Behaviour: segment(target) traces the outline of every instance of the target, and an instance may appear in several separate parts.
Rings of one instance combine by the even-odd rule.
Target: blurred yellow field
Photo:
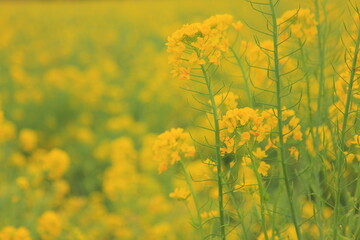
[[[360,239],[360,114],[360,6],[358,1],[315,0],[303,1],[270,0],[232,1],[92,1],[0,2],[0,151],[1,157],[0,182],[0,240],[113,240],[175,240],[190,239],[298,240]]]

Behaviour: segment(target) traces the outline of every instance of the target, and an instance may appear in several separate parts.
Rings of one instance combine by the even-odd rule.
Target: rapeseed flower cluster
[[[276,21],[280,26],[280,31],[283,31],[290,26],[290,30],[293,35],[297,38],[302,40],[311,41],[315,39],[317,32],[317,27],[318,23],[315,19],[315,15],[310,9],[304,8],[299,8],[299,9],[287,11]]]
[[[226,14],[221,15],[216,15],[205,20],[201,23],[196,23],[185,25],[180,29],[176,31],[168,38],[167,49],[169,56],[169,63],[173,66],[172,75],[180,79],[190,79],[191,77],[192,69],[197,68],[206,63],[211,63],[217,65],[219,65],[224,54],[229,51],[230,42],[227,33],[230,27],[234,27],[238,32],[241,28],[242,24],[233,22],[233,16]]]
[[[155,143],[153,148],[154,154],[154,159],[161,163],[158,169],[159,173],[163,173],[167,169],[169,165],[173,165],[177,162],[181,160],[182,157],[195,157],[195,148],[191,145],[186,142],[189,141],[189,135],[183,131],[185,130],[178,128],[169,130],[163,133],[164,134],[159,135]]]

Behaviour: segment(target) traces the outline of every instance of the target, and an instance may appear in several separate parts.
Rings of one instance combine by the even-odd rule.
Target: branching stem
[[[292,220],[295,228],[298,240],[301,240],[301,234],[299,226],[297,220],[293,200],[291,195],[290,182],[286,163],[285,154],[284,137],[283,133],[282,110],[283,110],[281,94],[281,75],[279,62],[278,35],[279,35],[278,30],[277,15],[274,2],[273,0],[269,0],[269,5],[271,10],[272,20],[273,33],[272,37],[273,39],[273,43],[274,51],[273,49],[274,68],[274,72],[276,84],[276,102],[278,123],[279,143],[278,151],[279,159],[281,163],[282,172],[283,174],[287,197],[291,213]]]
[[[253,97],[251,91],[250,85],[250,81],[243,65],[240,58],[237,54],[235,50],[231,47],[230,48],[231,52],[232,52],[241,71],[242,76],[245,84],[246,93],[248,98],[249,105],[252,109],[254,106],[253,101]]]
[[[217,168],[218,196],[220,227],[221,240],[226,240],[225,221],[224,209],[223,196],[223,190],[222,169],[222,165],[220,148],[221,144],[220,135],[219,118],[218,113],[218,108],[215,101],[215,95],[213,89],[211,80],[206,70],[204,65],[201,65],[201,69],[205,79],[206,84],[211,105],[212,110],[214,131],[215,143],[215,149]]]
[[[350,73],[350,78],[348,82],[348,86],[346,98],[345,107],[343,113],[343,118],[339,140],[339,148],[336,161],[336,168],[337,172],[336,181],[336,197],[334,211],[333,239],[336,240],[338,236],[337,237],[339,225],[339,216],[341,192],[342,187],[341,183],[342,177],[345,165],[345,137],[347,129],[348,120],[351,108],[352,101],[353,85],[356,79],[355,76],[359,52],[360,40],[360,27],[358,28],[357,39],[355,45],[355,49],[354,51]]]
[[[317,33],[318,31],[317,37],[318,42],[319,70],[318,74],[319,84],[318,101],[317,105],[318,121],[322,122],[325,118],[324,114],[323,109],[326,109],[326,107],[322,107],[323,101],[324,96],[326,95],[325,76],[325,48],[323,32],[323,25],[320,21],[320,11],[319,0],[315,0],[315,17],[318,24],[317,25]]]
[[[197,220],[196,227],[200,229],[201,238],[203,239],[204,238],[204,234],[200,212],[200,207],[198,199],[195,191],[192,184],[192,180],[189,174],[183,161],[181,160],[179,161],[185,176],[185,179],[189,188],[191,195],[192,195],[195,206],[197,213]]]

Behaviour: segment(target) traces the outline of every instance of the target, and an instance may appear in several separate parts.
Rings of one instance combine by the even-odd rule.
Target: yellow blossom
[[[190,74],[194,67],[208,63],[212,63],[218,66],[223,55],[229,48],[229,41],[227,37],[227,31],[233,22],[233,16],[226,14],[222,15],[216,15],[211,17],[200,23],[186,24],[180,29],[174,32],[168,39],[167,46],[167,50],[169,54],[169,62],[173,67],[172,75],[181,79],[190,79]],[[241,26],[238,22],[234,27],[239,30]]]
[[[53,180],[55,180],[61,178],[68,168],[70,163],[70,160],[68,154],[62,150],[58,149],[52,149],[48,154],[44,156],[43,161],[43,165],[44,169],[48,172],[48,177]]]
[[[169,196],[171,198],[173,198],[177,200],[185,200],[190,196],[190,192],[187,189],[182,187],[183,188],[177,188],[173,191],[175,192],[170,193]]]
[[[202,219],[209,219],[214,218],[219,216],[219,214],[217,210],[212,210],[210,211],[201,213],[200,215]]]
[[[355,154],[351,153],[347,153],[346,157],[346,161],[349,163],[352,163],[353,162],[355,158]]]
[[[312,13],[310,9],[305,9],[299,8],[301,9],[292,10],[285,12],[277,21],[280,26],[281,26],[280,30],[286,29],[290,23],[290,29],[292,34],[296,37],[304,40],[311,41],[316,37],[317,31],[316,27],[318,24],[315,19],[315,15]]]
[[[255,157],[259,159],[262,159],[267,157],[268,156],[265,151],[264,151],[260,148],[258,147],[254,153],[254,151],[252,152]]]
[[[58,214],[52,211],[47,211],[42,214],[38,220],[37,226],[37,230],[42,240],[52,240],[57,238],[60,234],[62,230],[62,222]]]
[[[17,228],[10,226],[6,226],[0,230],[0,239],[3,240],[30,240],[32,239],[30,233],[26,228],[22,227]]]
[[[262,175],[264,176],[268,176],[268,171],[271,167],[271,166],[263,161],[261,161],[259,167],[257,171]]]
[[[29,152],[33,150],[37,147],[37,144],[38,140],[36,132],[30,129],[23,129],[20,133],[20,134],[19,138],[22,149],[26,152]]]
[[[239,32],[243,27],[243,23],[239,21],[236,22],[232,24],[232,25],[236,32]]]
[[[158,136],[153,146],[153,151],[154,155],[153,158],[160,163],[158,171],[161,173],[166,170],[169,164],[172,165],[179,161],[180,161],[181,157],[193,157],[195,154],[195,150],[194,146],[188,144],[187,141],[189,137],[188,134],[184,133],[184,130],[180,128],[174,128],[170,130],[163,133]]]
[[[236,153],[235,141],[234,138],[226,137],[223,141],[226,147],[220,149],[223,156],[224,155],[226,154],[224,153],[232,153],[232,152]]]
[[[297,161],[299,158],[299,152],[297,148],[293,146],[290,148],[289,149],[290,155],[296,159]]]
[[[215,102],[217,106],[220,106],[220,104],[223,104],[227,110],[235,109],[237,106],[238,105],[237,100],[240,97],[235,94],[236,93],[231,92],[227,92],[227,93],[220,94],[215,96]]]
[[[27,178],[25,177],[18,177],[17,179],[16,177],[16,182],[18,186],[22,189],[27,190],[29,187],[29,182]]]

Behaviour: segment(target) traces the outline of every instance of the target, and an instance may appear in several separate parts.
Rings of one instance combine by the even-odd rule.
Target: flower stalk
[[[223,193],[223,184],[224,186],[222,175],[222,159],[220,150],[222,143],[220,139],[220,129],[219,124],[218,107],[215,101],[215,95],[213,89],[211,80],[206,70],[204,65],[201,65],[201,69],[205,79],[206,87],[208,92],[213,118],[214,135],[215,141],[215,153],[217,168],[217,172],[218,194],[218,201],[220,228],[220,237],[222,240],[226,240],[225,221]]]
[[[342,189],[342,177],[345,169],[346,159],[345,153],[346,139],[346,134],[348,130],[348,120],[351,109],[354,82],[357,80],[355,77],[357,69],[357,64],[359,52],[360,42],[360,27],[358,27],[357,37],[356,39],[353,56],[350,72],[350,77],[348,82],[346,98],[343,114],[343,120],[341,126],[341,130],[339,138],[338,147],[338,152],[336,160],[336,188],[335,186],[336,195],[334,211],[333,232],[333,239],[336,240],[338,237],[339,225],[340,221],[339,217],[340,209],[340,204]]]
[[[291,213],[291,217],[296,231],[297,239],[301,240],[301,234],[299,225],[297,219],[293,202],[288,171],[285,156],[285,149],[283,128],[283,124],[282,120],[283,118],[282,113],[283,109],[281,91],[282,87],[281,80],[281,76],[279,51],[278,46],[279,48],[279,36],[277,19],[276,6],[273,0],[269,0],[269,4],[271,12],[272,26],[273,53],[274,65],[274,76],[276,84],[276,104],[278,123],[279,145],[278,150],[278,154],[280,162],[286,190],[286,193]]]

